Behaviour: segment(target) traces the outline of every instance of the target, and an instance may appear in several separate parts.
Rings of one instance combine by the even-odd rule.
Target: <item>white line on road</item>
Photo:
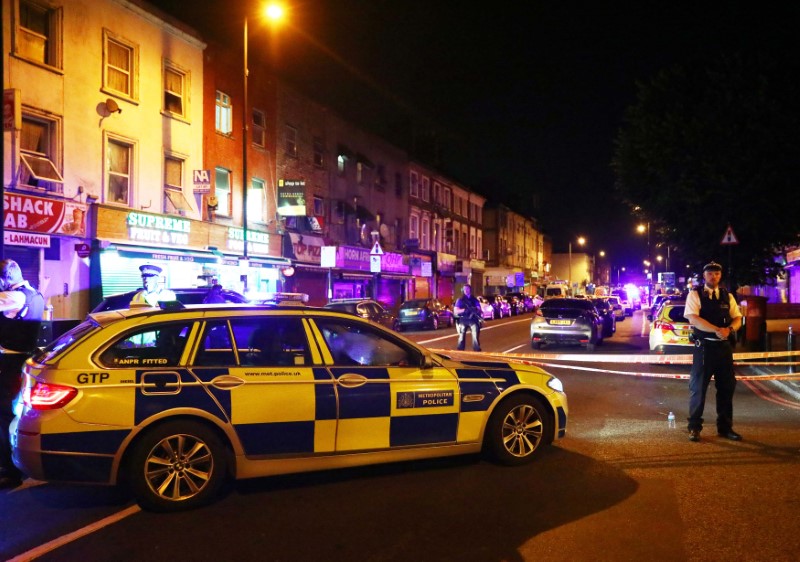
[[[445,336],[438,337],[425,340],[421,340],[416,343],[423,345],[434,342],[444,340],[450,338],[457,337],[457,333],[452,333]],[[530,318],[526,319],[522,319],[506,322],[501,325],[506,325],[521,322],[530,322]],[[500,327],[501,326],[496,324],[483,328],[481,328],[481,332],[483,332]]]
[[[141,511],[141,509],[138,505],[134,505],[119,512],[95,522],[82,528],[57,538],[10,559],[8,562],[25,562],[36,559],[62,546],[92,533]]]

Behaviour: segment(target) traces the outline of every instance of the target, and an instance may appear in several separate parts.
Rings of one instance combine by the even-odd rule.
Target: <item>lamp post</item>
[[[249,189],[248,166],[248,95],[248,18],[245,14],[243,25],[243,87],[242,120],[242,185],[243,189],[242,198],[243,261],[247,266],[248,254],[248,193]],[[277,4],[269,4],[265,10],[266,17],[274,22],[283,18],[283,8]]]
[[[640,233],[646,233],[647,237],[647,257],[648,267],[650,266],[651,260],[650,233],[650,220],[645,223],[639,224],[637,227],[637,231]],[[648,279],[648,301],[651,297],[652,291],[652,273]]]

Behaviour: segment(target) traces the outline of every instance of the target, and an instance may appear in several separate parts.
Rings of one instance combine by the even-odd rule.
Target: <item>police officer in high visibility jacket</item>
[[[135,294],[130,303],[130,307],[143,306],[150,306],[157,307],[159,302],[176,300],[176,296],[174,292],[161,286],[160,281],[162,270],[159,266],[148,264],[140,266],[140,269],[144,288]]]
[[[712,375],[715,380],[716,391],[717,431],[719,436],[736,441],[741,440],[741,436],[732,429],[733,408],[732,400],[736,384],[733,363],[733,345],[736,331],[741,327],[742,315],[733,295],[719,286],[722,273],[721,265],[712,261],[703,268],[704,285],[693,290],[687,296],[684,315],[692,325],[695,346],[689,384],[690,393],[688,427],[690,441],[699,442],[703,423],[703,413],[706,394]]]

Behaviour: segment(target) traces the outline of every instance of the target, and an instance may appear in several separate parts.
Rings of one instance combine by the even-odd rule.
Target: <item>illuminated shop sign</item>
[[[170,216],[154,215],[137,212],[131,212],[127,214],[126,221],[128,228],[128,237],[131,241],[178,245],[188,245],[191,226],[190,220]]]
[[[256,253],[269,254],[269,245],[270,241],[268,233],[261,231],[247,229],[248,250]],[[230,227],[227,232],[227,249],[237,252],[243,252],[244,246],[244,230],[240,228]]]
[[[337,250],[337,255],[336,264],[339,268],[370,271],[370,248],[346,246],[340,246]],[[406,274],[410,273],[408,264],[404,263],[403,254],[391,252],[384,252],[381,256],[381,271]]]

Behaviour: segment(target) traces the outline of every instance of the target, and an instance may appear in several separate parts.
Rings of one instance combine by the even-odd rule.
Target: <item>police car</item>
[[[24,367],[24,382],[11,432],[14,463],[30,477],[41,480],[127,485],[143,508],[158,511],[174,511],[203,505],[217,496],[225,480],[480,452],[484,451],[502,464],[517,465],[532,461],[544,447],[565,434],[569,406],[560,381],[539,368],[502,361],[457,361],[434,353],[377,324],[339,312],[292,303],[267,306],[221,304],[184,306],[176,302],[156,308],[96,312],[29,360]]]

